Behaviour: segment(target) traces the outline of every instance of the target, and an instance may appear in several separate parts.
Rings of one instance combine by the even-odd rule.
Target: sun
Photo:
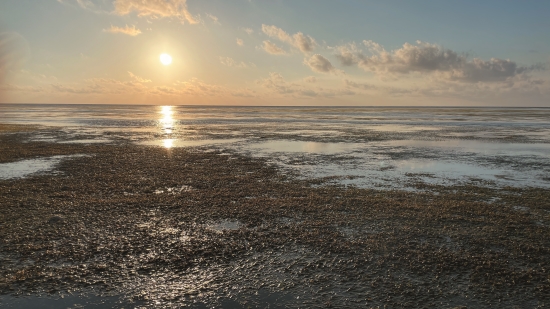
[[[160,62],[164,65],[166,66],[171,64],[172,62],[172,57],[168,54],[164,53],[160,55]]]

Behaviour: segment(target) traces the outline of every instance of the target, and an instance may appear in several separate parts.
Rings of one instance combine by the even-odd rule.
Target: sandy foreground
[[[30,306],[49,300],[66,307],[177,308],[184,306],[197,307],[252,308],[319,307],[348,308],[547,308],[550,303],[550,191],[536,188],[490,188],[469,184],[457,186],[430,186],[419,182],[417,192],[365,189],[335,185],[328,179],[302,179],[288,172],[282,172],[262,159],[226,152],[118,144],[63,144],[27,141],[26,137],[38,130],[55,130],[0,124],[0,164],[41,157],[77,155],[61,160],[54,173],[38,174],[25,178],[0,180],[0,306],[14,307],[25,302]]]

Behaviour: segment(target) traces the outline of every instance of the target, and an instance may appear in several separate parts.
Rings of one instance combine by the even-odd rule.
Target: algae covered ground
[[[421,182],[412,174],[409,190],[379,190],[335,183],[331,177],[305,178],[276,166],[266,158],[247,156],[236,151],[192,148],[172,148],[138,145],[131,143],[93,144],[80,143],[68,144],[31,140],[37,133],[60,137],[65,133],[54,128],[32,128],[10,125],[0,137],[0,164],[63,155],[52,171],[43,171],[19,178],[0,179],[0,306],[15,308],[23,304],[38,308],[37,304],[75,308],[179,308],[183,306],[194,308],[293,308],[316,307],[347,308],[547,308],[550,304],[550,191],[543,188],[485,187],[474,180],[450,186]]]

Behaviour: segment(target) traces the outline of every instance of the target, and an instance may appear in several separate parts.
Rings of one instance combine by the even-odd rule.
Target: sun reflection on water
[[[162,106],[161,113],[162,117],[159,121],[164,131],[169,130],[171,131],[165,133],[171,133],[172,130],[175,122],[173,116],[172,106]]]
[[[163,133],[166,135],[171,135],[173,132],[175,124],[175,119],[174,121],[173,115],[174,113],[172,109],[174,107],[170,106],[162,106],[160,111],[161,117],[159,120],[159,123]],[[172,148],[175,140],[173,139],[168,138],[163,140],[163,144],[165,148]]]
[[[173,147],[173,145],[175,140],[173,139],[167,139],[163,140],[163,146],[168,149]]]

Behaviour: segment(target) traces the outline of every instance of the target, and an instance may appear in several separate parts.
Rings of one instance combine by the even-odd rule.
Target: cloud
[[[214,16],[215,15],[209,14],[207,12],[206,16],[210,18],[215,24],[220,25],[222,24],[219,22],[218,17]]]
[[[307,59],[304,60],[304,64],[305,64],[311,68],[314,72],[325,73],[338,73],[338,72],[328,59],[319,54],[316,54]]]
[[[274,55],[286,55],[287,53],[287,52],[273,43],[268,40],[264,41],[263,42],[263,49],[267,52]]]
[[[68,4],[75,3],[82,8],[87,9],[91,9],[95,7],[94,3],[92,1],[88,0],[56,0],[60,3],[64,4]]]
[[[310,36],[304,35],[303,33],[299,32],[293,35],[292,36],[280,28],[272,25],[268,25],[262,24],[262,31],[267,35],[272,38],[276,38],[298,49],[303,53],[306,54],[313,51],[317,45],[314,39]]]
[[[254,91],[246,88],[242,89],[230,89],[223,86],[206,83],[196,78],[193,78],[187,81],[178,81],[172,85],[168,86],[158,86],[150,89],[149,93],[155,95],[187,96],[210,97],[224,97],[231,96],[247,98],[256,96]]]
[[[334,48],[338,51],[336,56],[342,64],[347,66],[356,65],[366,71],[374,72],[380,76],[398,76],[412,73],[427,74],[433,74],[437,77],[444,79],[471,83],[480,82],[501,82],[527,72],[533,71],[541,67],[521,67],[514,61],[495,58],[484,60],[477,58],[469,60],[467,54],[461,54],[434,44],[417,41],[416,45],[405,43],[401,48],[388,52],[379,44],[372,41],[362,42],[371,54],[366,56],[354,43]]]
[[[242,28],[243,32],[244,31],[249,35],[250,35],[254,33],[254,30],[250,28]]]
[[[242,68],[247,68],[250,66],[255,67],[255,65],[253,63],[247,64],[241,61],[240,63],[229,57],[219,57],[220,62],[224,65],[229,67]]]
[[[0,90],[2,90],[2,92],[24,92],[26,93],[31,92],[35,93],[40,92],[46,92],[44,88],[41,86],[27,86],[8,84],[0,84]]]
[[[347,79],[344,80],[346,86],[350,87],[351,88],[356,88],[366,90],[376,89],[377,87],[371,84],[362,83],[358,83]]]
[[[335,48],[337,51],[336,58],[340,61],[342,65],[346,66],[350,66],[358,64],[359,60],[364,57],[361,50],[357,48],[356,44],[353,42],[342,46],[339,46]]]
[[[153,82],[149,79],[145,79],[136,75],[129,71],[128,72],[129,76],[136,81],[142,83],[146,83]]]
[[[304,53],[306,53],[310,52],[314,50],[316,44],[314,40],[314,39],[299,32],[300,33],[297,33],[293,36],[294,40],[294,45],[298,48]]]
[[[356,93],[348,89],[326,89],[319,87],[314,87],[311,85],[306,85],[299,83],[287,82],[280,73],[271,72],[268,78],[257,81],[257,83],[275,93],[286,96],[291,96],[299,98],[324,97],[331,97],[343,95],[352,95]]]
[[[66,93],[77,94],[94,94],[105,93],[101,87],[97,85],[88,86],[84,87],[77,87],[58,84],[52,84],[51,87],[53,88],[54,92]]]
[[[114,33],[119,33],[128,35],[132,36],[136,36],[142,33],[141,30],[137,29],[136,28],[135,26],[129,27],[127,24],[126,26],[122,28],[120,27],[112,26],[108,29],[104,29],[103,31],[105,32]]]
[[[115,0],[114,2],[115,12],[121,15],[126,15],[135,11],[140,18],[145,16],[158,18],[169,17],[174,17],[179,19],[183,22],[187,22],[191,24],[197,24],[198,20],[188,11],[186,0]]]
[[[314,76],[309,76],[305,78],[304,77],[304,81],[308,83],[315,83],[317,82],[317,78]]]
[[[242,46],[244,45],[244,41],[242,39],[238,38],[236,40],[237,45]]]

